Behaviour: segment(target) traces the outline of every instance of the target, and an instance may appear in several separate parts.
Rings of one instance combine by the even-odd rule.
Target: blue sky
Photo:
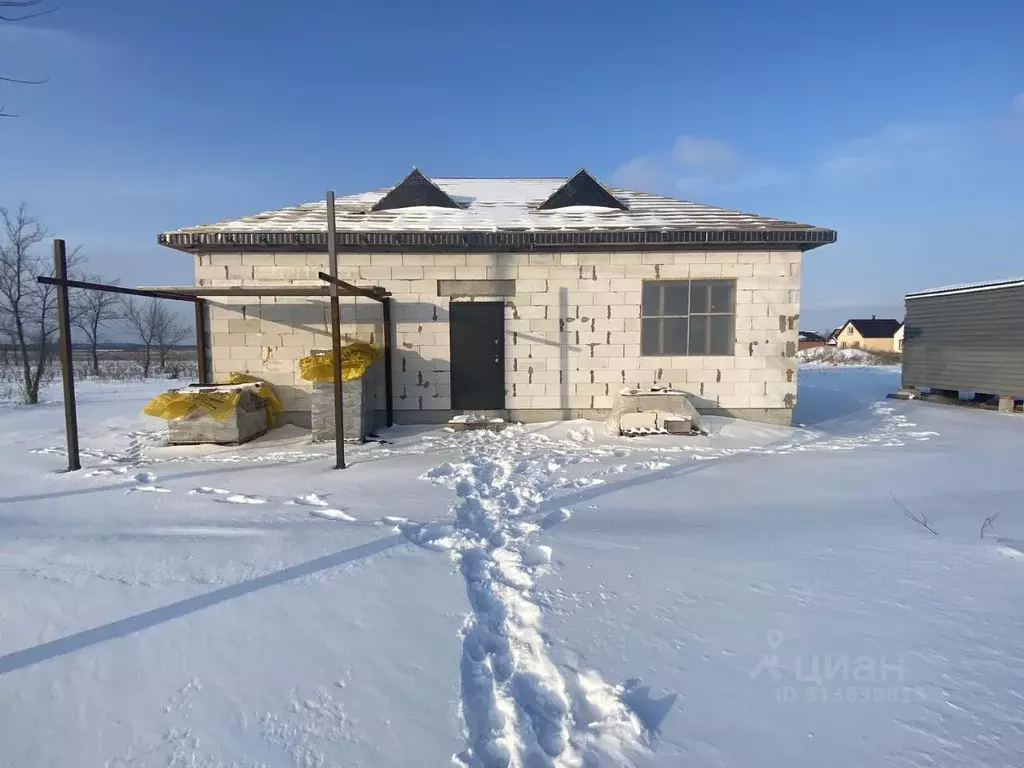
[[[0,84],[0,101],[20,119],[0,121],[0,206],[26,202],[55,234],[86,248],[94,270],[131,284],[190,282],[190,259],[154,245],[159,231],[322,198],[329,187],[341,194],[393,184],[415,165],[434,176],[558,176],[585,166],[606,182],[836,228],[841,242],[809,253],[804,265],[804,327],[830,326],[857,315],[899,316],[904,292],[941,284],[1021,275],[1024,231],[1024,4],[1010,0],[827,3],[816,0],[715,2],[672,1],[547,3],[538,0],[359,3],[321,0],[142,3],[135,0],[65,0],[55,13],[19,25],[0,24],[0,75],[51,78],[39,87]]]

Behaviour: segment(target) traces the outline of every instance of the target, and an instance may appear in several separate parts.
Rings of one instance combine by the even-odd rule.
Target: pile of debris
[[[507,425],[504,419],[496,417],[488,417],[484,415],[476,414],[455,415],[447,424],[447,428],[451,431],[461,431],[482,429],[486,429],[492,431],[502,431]]]
[[[647,389],[625,388],[617,393],[614,406],[606,424],[607,433],[614,436],[680,435],[704,434],[698,424],[698,414],[685,392],[668,388],[655,387]]]

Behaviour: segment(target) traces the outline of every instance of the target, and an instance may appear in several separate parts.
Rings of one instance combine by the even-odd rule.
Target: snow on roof
[[[336,198],[337,232],[489,232],[494,231],[533,232],[579,230],[811,230],[813,226],[637,191],[609,188],[611,193],[628,206],[628,211],[589,205],[539,211],[537,207],[565,183],[565,178],[435,178],[430,180],[466,208],[422,206],[373,212],[372,208],[392,187]],[[326,232],[326,200],[170,231],[163,234]]]
[[[1024,286],[1024,278],[1009,278],[1004,280],[945,286],[906,294],[905,299],[929,296],[934,296],[947,294],[973,292],[1012,287]]]

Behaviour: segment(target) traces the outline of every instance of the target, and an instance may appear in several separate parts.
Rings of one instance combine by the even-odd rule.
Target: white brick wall
[[[448,299],[436,296],[438,279],[516,279],[517,294],[506,301],[506,362],[507,406],[514,409],[609,408],[618,387],[666,384],[691,391],[702,407],[736,409],[790,409],[796,397],[796,350],[801,258],[800,252],[675,252],[495,254],[340,254],[339,276],[361,285],[384,285],[394,296],[394,377],[396,410],[446,410],[450,408]],[[310,387],[298,378],[298,360],[315,349],[330,348],[327,299],[279,297],[223,299],[211,304],[210,325],[213,372],[216,377],[238,369],[263,376],[278,387],[287,410],[307,409]],[[733,355],[717,357],[640,357],[640,299],[643,279],[734,279],[736,283],[736,328]],[[195,266],[196,284],[231,285],[270,283],[318,284],[316,273],[327,268],[325,254],[202,254]],[[370,300],[342,298],[343,338],[381,343],[381,307]],[[563,344],[568,344],[567,369],[563,370]]]

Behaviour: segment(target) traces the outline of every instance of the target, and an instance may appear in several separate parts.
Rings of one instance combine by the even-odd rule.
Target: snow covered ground
[[[891,368],[814,368],[801,371],[796,429],[711,419],[711,436],[610,439],[586,422],[452,434],[434,429],[395,428],[385,443],[352,448],[348,471],[332,471],[330,451],[287,427],[243,448],[175,449],[160,446],[159,424],[139,412],[160,384],[82,385],[80,410],[86,469],[65,474],[61,406],[0,409],[0,766],[159,766],[199,768],[274,766],[760,766],[1018,766],[1024,762],[1024,542],[1021,416],[881,399],[899,386]]]
[[[899,367],[899,357],[891,353],[885,354],[880,354],[857,348],[842,348],[827,345],[799,350],[796,355],[802,367],[849,365],[856,366],[894,366]]]

